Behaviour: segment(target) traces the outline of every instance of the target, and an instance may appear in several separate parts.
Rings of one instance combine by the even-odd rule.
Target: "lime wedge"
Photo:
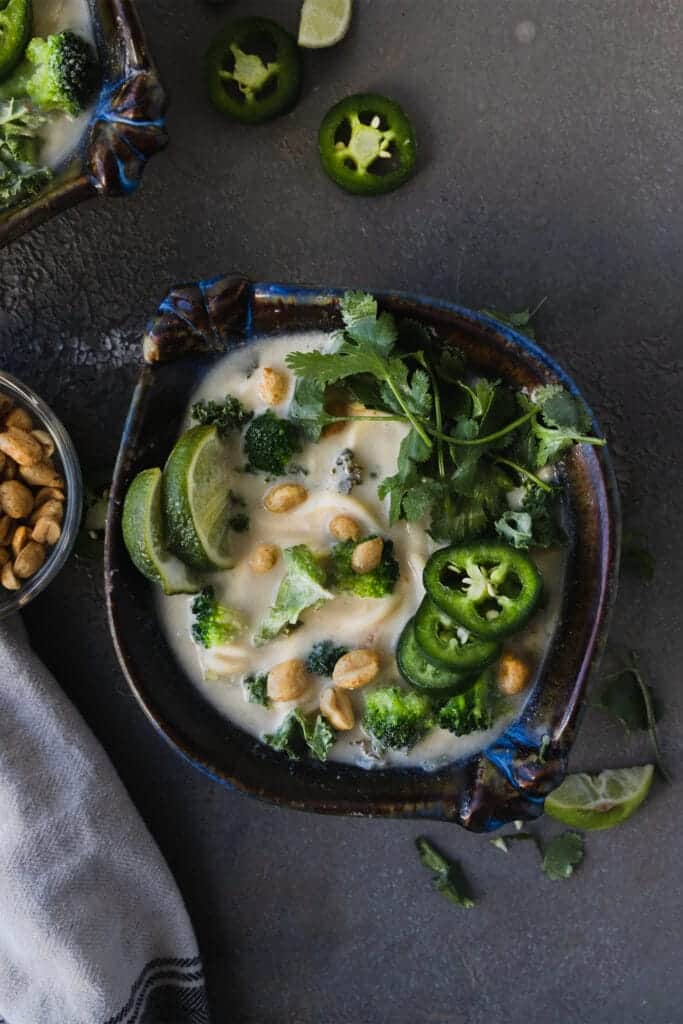
[[[199,588],[199,582],[182,562],[169,553],[165,546],[161,496],[162,492],[162,473],[159,468],[145,470],[137,475],[129,487],[124,502],[122,524],[124,543],[135,566],[145,577],[161,585],[166,594],[195,593]]]
[[[169,457],[164,470],[163,504],[169,547],[185,563],[200,571],[231,568],[233,561],[230,550],[230,494],[231,476],[225,448],[215,426],[199,426],[186,431],[178,440]]]
[[[655,767],[649,764],[630,768],[605,770],[595,775],[579,773],[569,775],[560,786],[545,799],[545,810],[550,816],[572,827],[588,830],[606,829],[626,821],[637,809],[645,799],[650,789]]]
[[[352,0],[304,0],[301,11],[298,38],[298,45],[305,48],[323,48],[332,46],[339,42],[346,34],[350,23],[352,10]]]

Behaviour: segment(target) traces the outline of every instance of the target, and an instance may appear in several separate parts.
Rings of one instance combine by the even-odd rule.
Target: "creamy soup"
[[[192,643],[190,598],[158,596],[159,615],[171,646],[189,676],[210,702],[238,726],[255,737],[275,730],[295,704],[273,704],[268,709],[248,701],[242,682],[247,674],[264,672],[289,658],[305,658],[315,642],[329,639],[349,649],[372,648],[380,653],[383,666],[377,686],[401,684],[393,653],[402,628],[423,599],[422,571],[429,556],[437,547],[422,525],[403,522],[389,526],[387,504],[377,498],[377,483],[395,472],[398,449],[406,429],[403,423],[356,421],[316,444],[308,443],[296,461],[306,473],[281,480],[303,483],[309,492],[308,500],[287,514],[275,515],[263,507],[263,497],[273,485],[263,474],[239,473],[245,459],[238,440],[230,448],[235,475],[234,489],[245,499],[251,523],[248,532],[234,535],[235,568],[215,574],[209,580],[221,602],[240,611],[250,626],[241,638],[225,646],[204,650]],[[333,541],[327,527],[333,516],[343,513],[360,522],[364,535],[377,534],[393,540],[401,576],[392,595],[374,600],[344,594],[303,613],[301,627],[258,648],[250,640],[274,598],[285,571],[282,558],[270,572],[259,576],[248,567],[248,555],[257,542],[273,543],[282,548],[306,543],[314,552],[327,551]],[[246,408],[258,414],[267,408],[258,396],[259,368],[267,366],[288,373],[290,393],[276,411],[285,416],[294,382],[284,362],[288,352],[331,348],[330,335],[316,333],[284,335],[239,349],[221,361],[207,376],[192,399],[222,399],[227,392],[239,398]],[[351,732],[339,732],[329,758],[368,767],[379,765],[418,765],[430,770],[484,748],[512,721],[525,695],[520,696],[491,731],[460,737],[437,727],[408,752],[388,750],[381,760],[374,756],[358,724]],[[539,671],[557,620],[563,569],[563,554],[556,552],[533,553],[544,576],[547,599],[524,632],[506,645],[508,649],[523,651]],[[363,481],[347,496],[340,492],[335,462],[341,450],[349,447],[363,470]],[[320,692],[331,683],[316,676],[309,697],[297,705],[308,711],[318,710]],[[362,714],[364,689],[350,693],[359,722]],[[189,416],[182,429],[191,426]]]
[[[92,20],[88,0],[44,0],[34,4],[34,35],[45,36],[66,30],[70,30],[94,43]],[[92,106],[77,117],[66,115],[51,115],[44,131],[44,144],[40,155],[44,164],[55,169],[66,161],[78,145],[85,131],[92,112]]]

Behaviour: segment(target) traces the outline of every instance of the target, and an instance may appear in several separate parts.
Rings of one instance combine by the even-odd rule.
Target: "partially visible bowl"
[[[65,483],[65,507],[60,536],[56,544],[51,548],[43,565],[35,574],[23,582],[20,590],[8,591],[0,586],[0,619],[23,608],[35,597],[42,592],[60,571],[73,548],[81,523],[83,493],[81,473],[75,447],[63,425],[43,400],[28,387],[8,374],[0,372],[0,395],[8,395],[16,406],[27,410],[35,422],[36,427],[49,433],[55,445],[53,460],[55,467],[63,476]]]
[[[137,188],[148,159],[167,145],[164,117],[166,97],[150,54],[133,0],[89,0],[102,74],[100,91],[88,125],[75,151],[63,162],[50,186],[29,203],[0,213],[0,248],[62,211],[89,198],[127,195]]]
[[[141,371],[123,435],[112,488],[105,546],[105,583],[111,631],[123,671],[149,719],[182,756],[214,778],[266,800],[304,810],[338,814],[426,817],[454,821],[474,830],[490,830],[509,820],[534,818],[543,812],[543,797],[562,780],[590,675],[600,655],[616,590],[620,540],[619,501],[610,459],[605,449],[579,444],[568,455],[561,470],[568,538],[565,580],[558,624],[532,694],[517,719],[488,748],[468,759],[429,772],[418,768],[364,769],[344,763],[290,762],[235,726],[205,699],[183,671],[158,624],[153,587],[136,571],[125,549],[121,531],[122,506],[127,487],[138,471],[164,463],[175,441],[192,393],[211,367],[231,348],[290,331],[337,329],[341,291],[252,282],[238,274],[172,289],[151,321],[144,339],[145,366]],[[489,317],[447,302],[399,293],[377,294],[381,307],[431,326],[439,337],[463,350],[470,366],[522,388],[558,382],[579,396],[578,388],[563,370],[535,343]]]

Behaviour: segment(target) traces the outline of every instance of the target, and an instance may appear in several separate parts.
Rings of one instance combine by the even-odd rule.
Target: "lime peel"
[[[301,11],[298,36],[298,43],[299,47],[316,49],[330,47],[341,41],[347,33],[350,24],[352,12],[352,0],[304,0]]]
[[[548,815],[569,826],[586,830],[607,829],[622,823],[632,816],[648,795],[654,775],[654,764],[628,768],[607,769],[595,775],[577,773],[568,775],[562,784],[545,799],[545,810]]]

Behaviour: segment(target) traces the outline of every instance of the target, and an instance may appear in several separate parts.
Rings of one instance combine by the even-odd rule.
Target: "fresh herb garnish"
[[[573,873],[575,868],[582,862],[584,855],[584,840],[580,834],[572,831],[567,831],[553,838],[545,849],[542,862],[542,869],[548,878],[552,880],[561,880],[569,878]]]
[[[238,430],[251,420],[253,413],[247,411],[239,400],[228,393],[222,401],[208,400],[199,400],[192,405],[192,417],[201,425],[215,425],[222,436],[233,430]]]
[[[421,862],[426,868],[434,873],[433,884],[435,889],[443,896],[451,902],[463,907],[468,908],[475,906],[470,887],[458,863],[442,855],[429,840],[421,836],[416,839],[416,846]]]
[[[599,704],[621,722],[626,732],[646,730],[651,742],[657,767],[662,777],[667,781],[671,781],[671,777],[665,764],[659,741],[656,724],[658,716],[652,688],[644,679],[636,652],[630,652],[627,662],[618,671],[604,676],[605,685],[600,693]]]
[[[537,305],[533,310],[526,308],[517,312],[504,312],[492,307],[479,309],[479,312],[496,320],[510,327],[534,341],[537,335],[532,321],[546,300],[545,296]]]
[[[537,470],[560,459],[574,443],[605,444],[604,440],[589,436],[590,416],[579,399],[557,384],[541,386],[530,396],[514,392],[500,382],[467,375],[462,353],[439,342],[431,331],[411,321],[397,321],[389,312],[380,312],[373,296],[349,291],[340,304],[345,329],[338,333],[333,351],[290,352],[286,362],[298,377],[291,414],[310,439],[316,440],[325,425],[353,419],[394,420],[410,427],[400,446],[395,474],[379,482],[379,498],[389,498],[390,521],[429,519],[431,536],[439,542],[461,542],[495,530],[518,546],[548,546],[562,537],[553,516],[556,487],[540,478]],[[325,406],[327,387],[341,388],[368,409],[335,416]],[[525,489],[524,506],[513,514],[507,503],[507,493],[520,483]],[[533,314],[525,312],[514,326],[526,326]]]

